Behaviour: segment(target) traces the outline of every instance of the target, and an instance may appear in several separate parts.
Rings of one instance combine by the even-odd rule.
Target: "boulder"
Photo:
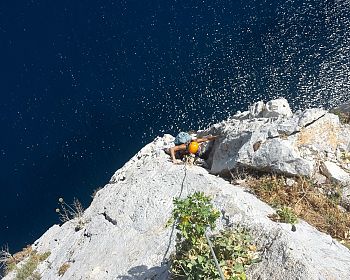
[[[339,151],[350,150],[350,130],[348,126],[341,125],[337,116],[322,109],[315,108],[297,112],[292,115],[288,114],[290,105],[280,106],[273,104],[285,104],[285,99],[268,102],[268,107],[259,101],[249,108],[250,118],[230,118],[201,132],[203,134],[216,134],[220,136],[213,147],[213,152],[208,162],[212,173],[219,174],[241,166],[252,169],[280,173],[288,175],[313,177],[318,171],[318,164],[320,160],[335,160]],[[264,118],[261,116],[272,116],[276,112],[275,118]],[[276,108],[287,108],[285,113],[281,110]],[[243,111],[240,116],[247,115]]]
[[[336,163],[328,161],[326,161],[322,163],[320,168],[322,173],[329,179],[333,182],[340,185],[342,194],[341,197],[341,205],[348,209],[350,209],[350,174],[337,165]]]
[[[265,108],[265,105],[263,101],[258,101],[249,107],[249,109],[250,117],[254,118],[257,117],[261,117],[263,112]]]
[[[276,118],[280,116],[290,117],[292,116],[292,112],[289,105],[287,100],[283,98],[279,98],[279,99],[272,100],[266,103],[265,107],[262,113],[263,117],[268,118]]]
[[[284,117],[288,117],[292,116],[292,112],[289,105],[287,100],[283,98],[279,98],[279,99],[272,100],[264,104],[264,102],[260,101],[259,101],[255,103],[249,107],[249,114],[251,118],[263,117],[264,118],[276,118],[284,116]]]
[[[332,181],[341,185],[350,185],[350,174],[345,171],[336,164],[336,163],[328,161],[326,161],[322,163],[321,168],[322,173],[328,178]]]

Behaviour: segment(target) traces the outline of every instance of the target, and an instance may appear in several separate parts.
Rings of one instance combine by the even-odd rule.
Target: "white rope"
[[[210,248],[211,253],[213,257],[215,264],[219,273],[221,280],[225,280],[225,278],[222,271],[217,259],[214,251],[213,248],[212,244],[207,233],[207,231],[205,231],[205,236],[207,240],[208,244]]]

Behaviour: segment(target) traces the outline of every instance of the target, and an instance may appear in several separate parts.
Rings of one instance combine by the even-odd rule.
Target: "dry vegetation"
[[[70,266],[71,265],[67,262],[63,264],[60,266],[60,267],[58,271],[58,275],[61,276],[63,276]]]
[[[21,251],[12,255],[9,253],[8,248],[1,250],[1,256],[2,254],[1,262],[4,266],[5,274],[15,270],[15,280],[34,279],[40,279],[40,274],[36,271],[38,264],[46,259],[50,254],[50,252],[45,252],[47,253],[40,254],[33,250],[31,246],[28,246]],[[16,265],[23,261],[19,266]]]
[[[350,240],[350,212],[339,206],[340,197],[341,195],[338,187],[330,184],[324,185],[320,188],[307,179],[303,178],[294,178],[295,182],[292,187],[287,186],[285,177],[274,175],[266,175],[259,177],[251,177],[246,180],[248,187],[261,199],[275,208],[280,209],[287,207],[293,211],[298,216],[314,226],[319,230],[327,233],[340,241],[349,248]]]
[[[338,116],[341,123],[346,124],[350,124],[350,112],[345,112],[335,109],[330,112]]]
[[[59,198],[59,203],[60,207],[55,209],[57,214],[58,212],[60,220],[64,223],[67,222],[71,220],[75,220],[76,222],[75,231],[77,231],[81,230],[84,226],[86,221],[83,217],[84,211],[84,209],[81,203],[76,199],[73,200],[73,204],[71,205],[67,204],[63,199],[64,198]]]
[[[21,251],[14,254],[10,254],[9,249],[7,246],[1,250],[1,256],[0,261],[5,273],[6,274],[15,269],[17,264],[22,261],[33,253],[32,247],[28,246]]]

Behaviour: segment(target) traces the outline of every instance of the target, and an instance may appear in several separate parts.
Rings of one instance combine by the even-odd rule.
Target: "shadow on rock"
[[[150,268],[144,265],[138,266],[132,268],[128,271],[128,275],[125,275],[117,277],[117,279],[126,280],[136,279],[137,280],[164,280],[169,279],[169,274],[168,272],[169,266],[166,264],[163,265]]]

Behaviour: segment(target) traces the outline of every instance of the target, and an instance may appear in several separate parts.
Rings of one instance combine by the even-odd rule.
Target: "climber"
[[[173,163],[176,164],[182,163],[181,158],[186,155],[191,154],[198,156],[200,155],[200,151],[201,147],[200,143],[206,142],[209,141],[214,140],[218,137],[210,135],[205,137],[199,138],[195,138],[189,135],[188,133],[184,132],[180,132],[175,138],[174,142],[175,146],[165,150],[171,157]]]

